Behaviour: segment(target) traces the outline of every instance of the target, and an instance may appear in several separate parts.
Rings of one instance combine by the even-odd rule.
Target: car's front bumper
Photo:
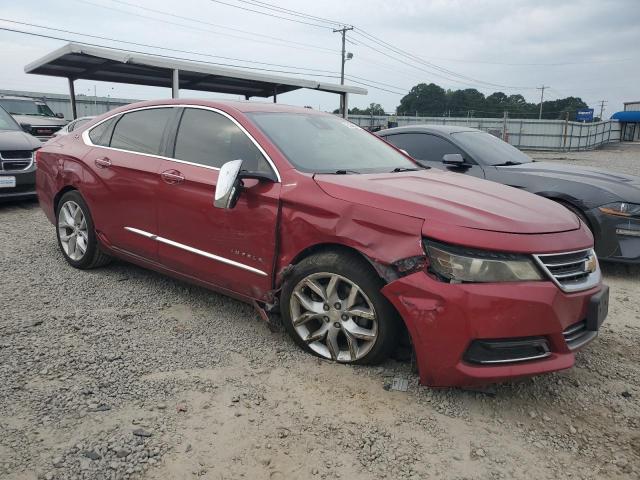
[[[572,342],[571,334],[588,315],[590,299],[602,289],[602,285],[581,292],[566,294],[550,281],[495,284],[450,284],[437,281],[421,271],[399,279],[385,286],[382,292],[394,305],[405,321],[414,345],[421,383],[431,386],[468,386],[498,382],[518,377],[535,375],[570,368],[574,363],[574,351],[595,338],[595,333],[584,334],[576,331],[573,335],[578,340]],[[493,342],[525,342],[526,349],[517,361],[480,364],[468,360],[470,348],[478,341]],[[526,342],[538,345],[541,338],[547,346],[547,354],[525,359],[533,347]]]
[[[0,171],[0,176],[4,177],[9,176],[15,177],[16,183],[16,187],[6,188],[0,188],[0,202],[5,201],[19,200],[31,198],[35,198],[37,196],[35,184],[35,166],[33,166],[28,169],[23,171],[18,171],[8,172]]]
[[[636,263],[640,263],[640,219],[628,218],[602,213],[597,207],[586,212],[590,222],[594,231],[595,245],[595,250],[600,260],[613,262]]]

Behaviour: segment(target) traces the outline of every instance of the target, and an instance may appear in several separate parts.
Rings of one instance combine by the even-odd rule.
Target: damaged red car
[[[466,176],[424,168],[387,143],[341,118],[307,109],[259,103],[170,100],[134,104],[107,113],[70,135],[50,140],[37,154],[37,189],[41,205],[56,230],[60,248],[67,262],[80,270],[97,267],[116,257],[253,303],[263,314],[279,313],[286,329],[302,348],[321,357],[345,363],[377,363],[390,355],[403,335],[411,339],[422,384],[434,386],[474,385],[565,369],[574,365],[574,352],[593,339],[607,314],[608,288],[603,285],[590,231],[574,214],[548,200],[506,186]]]

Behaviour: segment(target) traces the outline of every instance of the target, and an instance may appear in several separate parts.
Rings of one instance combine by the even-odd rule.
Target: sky
[[[347,49],[354,57],[346,63],[347,84],[368,84],[368,95],[351,95],[350,106],[362,107],[379,102],[387,112],[394,112],[403,95],[418,83],[436,83],[446,89],[476,88],[487,95],[495,91],[523,95],[530,102],[539,102],[541,85],[550,86],[545,91],[545,100],[577,95],[599,113],[601,99],[606,101],[604,117],[623,109],[623,102],[640,100],[640,2],[636,0],[326,0],[307,1],[281,0],[260,1],[324,19],[315,20],[263,8],[258,0],[71,0],[56,2],[39,0],[0,0],[0,27],[109,46],[245,67],[280,70],[282,75],[339,83],[341,36],[331,30],[339,24],[356,26],[356,30],[347,32]],[[64,45],[65,41],[0,30],[0,89],[24,90],[51,93],[68,93],[66,79],[24,74],[25,65]],[[76,94],[142,99],[165,98],[171,95],[169,89],[77,80]],[[304,89],[278,96],[278,102],[327,110],[338,108],[338,96]],[[181,90],[181,97],[230,98],[224,95]],[[78,35],[83,33],[150,45],[144,47]],[[8,20],[75,32],[68,33],[12,23]]]

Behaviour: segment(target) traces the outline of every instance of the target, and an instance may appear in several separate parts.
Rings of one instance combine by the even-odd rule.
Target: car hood
[[[49,117],[34,115],[26,115],[12,114],[12,117],[19,123],[24,123],[29,124],[33,126],[63,126],[69,123],[65,120],[60,118],[54,117]]]
[[[525,234],[562,232],[578,229],[580,224],[576,216],[564,208],[551,201],[523,191],[473,177],[436,170],[426,170],[413,172],[383,174],[315,175],[316,182],[326,193],[332,197],[422,219],[462,227],[488,231]]]
[[[548,178],[556,182],[568,181],[588,184],[589,186],[600,188],[613,196],[615,200],[621,200],[633,203],[640,203],[640,177],[594,168],[570,165],[552,162],[533,162],[519,165],[495,167],[505,174],[514,173]],[[560,184],[560,191],[563,191]]]
[[[14,131],[0,130],[0,151],[15,150],[33,150],[40,147],[42,144],[38,139],[22,131]]]

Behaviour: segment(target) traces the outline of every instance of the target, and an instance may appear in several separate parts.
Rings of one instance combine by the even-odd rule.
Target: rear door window
[[[174,111],[173,108],[152,108],[123,114],[115,126],[111,139],[110,146],[114,148],[146,154],[159,155],[163,152],[163,148],[164,132],[171,117]]]
[[[267,173],[271,171],[270,166],[260,151],[246,134],[233,122],[219,113],[204,109],[186,108],[181,119],[176,139],[174,158],[185,161],[211,167],[219,168],[226,162],[239,159],[243,160],[242,169],[252,171]]]

